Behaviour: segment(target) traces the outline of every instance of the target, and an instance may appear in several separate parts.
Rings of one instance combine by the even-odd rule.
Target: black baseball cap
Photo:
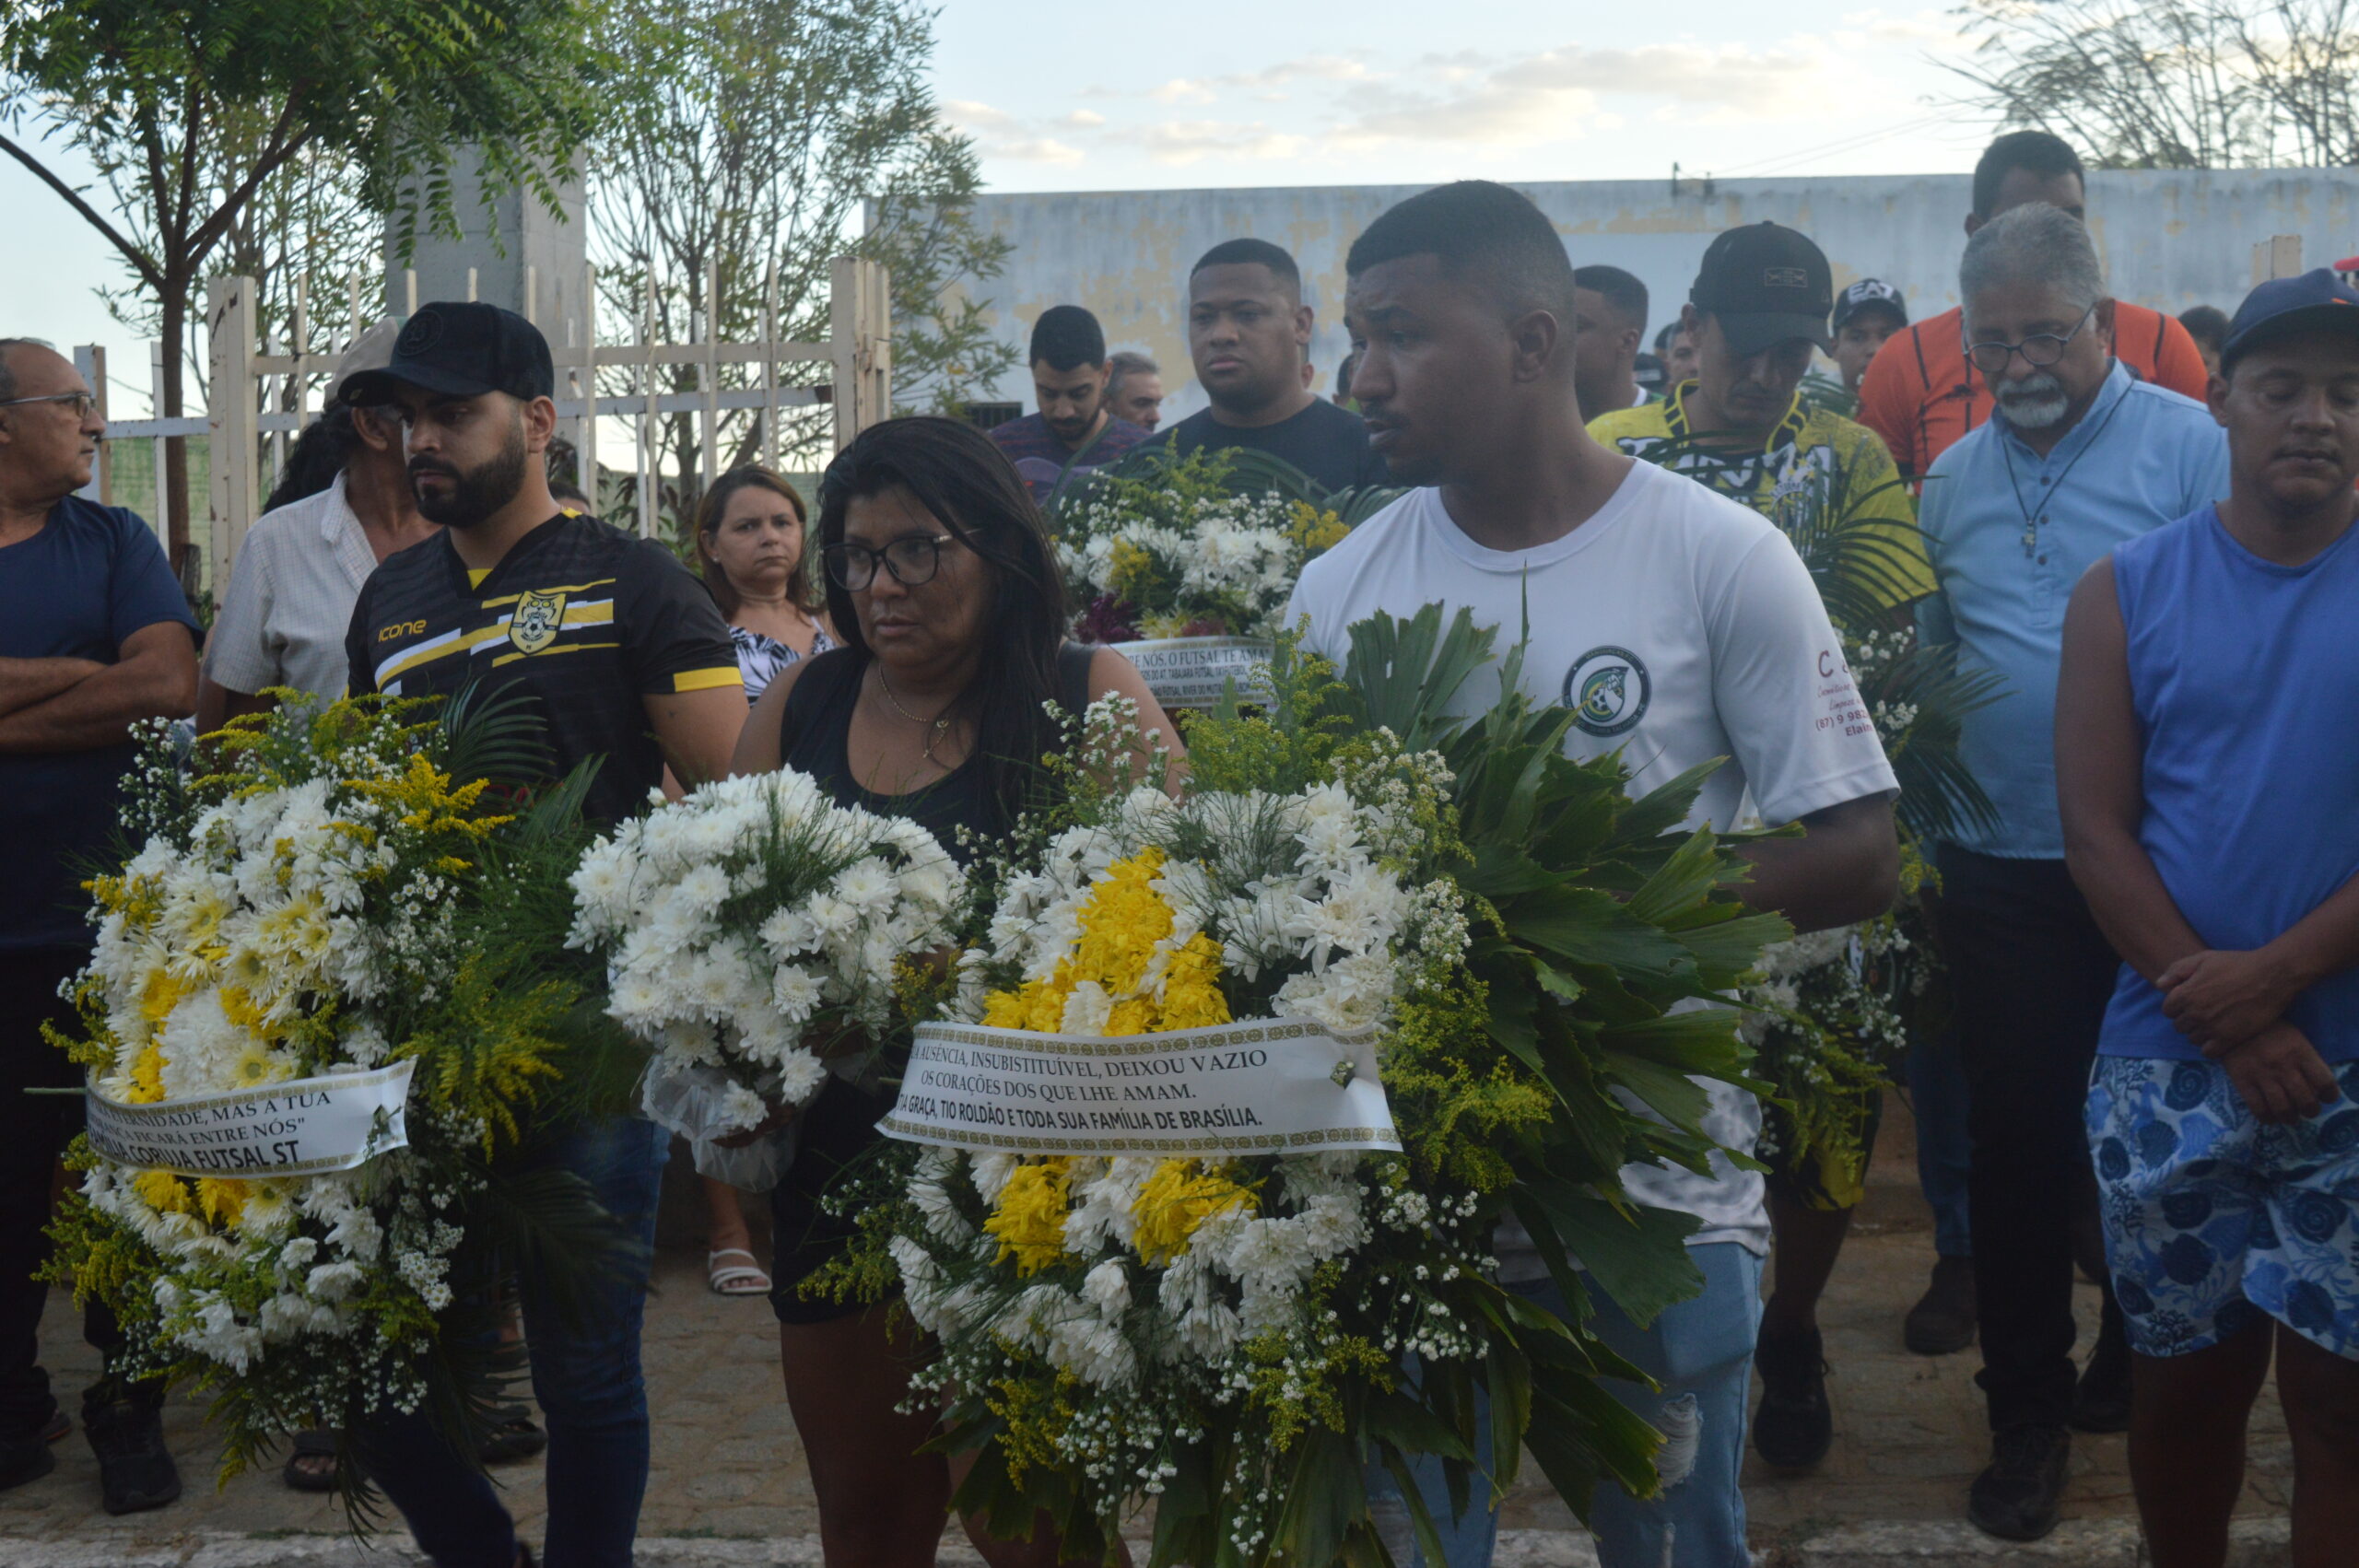
[[[1830,353],[1834,347],[1827,322],[1834,303],[1831,270],[1824,253],[1804,234],[1766,221],[1722,232],[1708,249],[1690,296],[1691,302],[1716,317],[1734,353],[1747,357],[1790,340],[1805,340]]]
[[[439,301],[423,305],[399,332],[386,368],[348,379],[346,397],[359,402],[390,401],[393,387],[405,385],[444,395],[473,396],[497,392],[525,400],[554,396],[555,378],[548,344],[540,331],[518,313],[485,302]]]
[[[2359,292],[2330,269],[2319,268],[2294,277],[2271,280],[2255,287],[2236,311],[2219,357],[2224,376],[2242,354],[2253,347],[2285,338],[2334,333],[2359,339]]]
[[[1897,288],[1878,279],[1863,278],[1848,287],[1835,300],[1831,326],[1838,333],[1848,322],[1864,310],[1874,308],[1887,309],[1894,313],[1901,325],[1907,325],[1908,318],[1903,296]]]

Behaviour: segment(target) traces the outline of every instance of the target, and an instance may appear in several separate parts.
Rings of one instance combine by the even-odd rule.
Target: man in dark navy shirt
[[[1044,311],[1035,322],[1028,357],[1038,405],[1037,413],[994,427],[989,438],[1009,458],[1036,500],[1046,507],[1075,475],[1113,462],[1147,439],[1147,429],[1117,415],[1109,394],[1112,369],[1100,323],[1089,310],[1075,305],[1057,305]]]
[[[1146,443],[1166,445],[1181,457],[1200,448],[1259,450],[1291,464],[1328,491],[1388,483],[1383,460],[1370,449],[1366,427],[1358,415],[1314,395],[1306,385],[1303,371],[1315,315],[1303,300],[1299,271],[1289,252],[1262,240],[1238,239],[1219,243],[1199,259],[1190,277],[1189,343],[1196,377],[1212,404]]]
[[[526,692],[543,717],[560,769],[603,758],[586,809],[604,824],[640,809],[668,768],[688,788],[723,776],[746,709],[728,629],[706,591],[660,545],[560,509],[548,489],[545,456],[557,422],[548,345],[522,317],[484,303],[426,305],[404,327],[388,369],[353,379],[354,398],[403,410],[408,466],[420,512],[444,532],[382,562],[363,586],[346,638],[353,691],[447,697],[469,686]],[[638,1263],[600,1280],[580,1311],[562,1312],[537,1268],[523,1267],[518,1281],[535,1390],[549,1432],[546,1561],[552,1563],[628,1563],[649,1469],[650,1425],[639,1352],[647,1263],[667,1138],[650,1122],[628,1115],[549,1128],[549,1163],[577,1176],[642,1247]],[[513,1522],[475,1460],[439,1439],[426,1417],[386,1415],[358,1435],[364,1468],[403,1513],[424,1553],[438,1563],[520,1562]]]
[[[133,513],[80,499],[103,428],[88,385],[69,361],[29,339],[0,339],[0,860],[8,891],[0,901],[0,1490],[45,1475],[55,1464],[44,1434],[59,1413],[37,1354],[45,1287],[31,1277],[46,1257],[52,1169],[79,1115],[70,1097],[26,1094],[27,1087],[70,1087],[79,1077],[64,1054],[43,1039],[41,1024],[69,1022],[58,986],[88,961],[94,935],[80,882],[114,829],[121,781],[134,756],[129,729],[137,720],[191,713],[197,687],[194,619],[150,529]],[[84,1425],[100,1462],[104,1504],[111,1514],[160,1506],[180,1495],[180,1480],[160,1433],[161,1387],[126,1385],[111,1375],[84,1395]],[[111,1318],[98,1308],[86,1316],[86,1337],[104,1352],[122,1344]]]

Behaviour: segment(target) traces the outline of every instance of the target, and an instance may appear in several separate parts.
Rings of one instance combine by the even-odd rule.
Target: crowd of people
[[[1329,488],[1405,487],[1301,575],[1287,618],[1330,657],[1357,619],[1438,603],[1525,633],[1528,695],[1574,709],[1572,755],[1619,755],[1642,791],[1715,760],[1685,825],[1802,827],[1745,842],[1744,902],[1806,932],[1847,927],[1891,907],[1901,880],[1895,778],[1814,580],[1777,524],[1778,500],[1817,485],[1860,516],[1897,563],[1876,614],[1995,678],[1996,697],[1966,718],[1960,753],[1993,810],[1929,848],[1932,917],[1956,1001],[1954,1028],[1911,1042],[1906,1074],[1938,1260],[1901,1332],[1925,1355],[1979,1350],[1991,1447],[1965,1512],[1994,1537],[2035,1539],[2057,1523],[2074,1432],[2123,1432],[2153,1562],[2223,1563],[2248,1412],[2272,1362],[2294,1454],[2294,1560],[2343,1562],[2359,1521],[2359,778],[2338,715],[2358,706],[2359,293],[2329,270],[2259,286],[2236,311],[2174,319],[2109,296],[2071,149],[2024,132],[1995,142],[1976,170],[1954,310],[1913,322],[1898,290],[1870,277],[1843,287],[1809,236],[1768,222],[1720,234],[1649,355],[1647,288],[1619,268],[1573,265],[1545,216],[1507,186],[1461,181],[1398,203],[1350,246],[1344,311],[1353,352],[1322,398],[1309,357],[1314,314],[1293,257],[1255,237],[1215,245],[1186,278],[1190,360],[1209,406],[1165,427],[1163,372],[1074,304],[1043,311],[1028,344],[1038,411],[985,433],[946,417],[890,419],[854,439],[806,500],[783,474],[737,469],[702,496],[691,571],[550,482],[554,373],[539,332],[490,304],[438,302],[356,341],[202,632],[144,521],[81,498],[104,427],[74,364],[29,338],[0,339],[0,845],[17,872],[0,922],[0,1087],[69,1087],[73,1070],[41,1033],[91,942],[76,881],[106,842],[135,722],[192,715],[207,731],[284,693],[449,696],[475,683],[528,693],[546,719],[558,770],[603,755],[587,810],[601,824],[729,772],[801,769],[839,802],[914,818],[949,845],[1004,837],[1066,712],[1119,693],[1177,745],[1172,723],[1120,650],[1078,645],[1042,509],[1081,475],[1147,446],[1263,451]],[[1698,1170],[1631,1166],[1628,1192],[1688,1218],[1700,1293],[1643,1323],[1590,1292],[1597,1331],[1649,1380],[1613,1386],[1682,1456],[1649,1499],[1601,1486],[1590,1524],[1614,1568],[1746,1563],[1743,1451],[1791,1470],[1817,1464],[1834,1433],[1818,1310],[1862,1188],[1810,1147]],[[774,1258],[763,1268],[733,1188],[707,1183],[713,1290],[769,1296],[829,1562],[930,1563],[953,1492],[931,1409],[907,1401],[908,1321],[804,1293],[851,1230],[823,1200],[829,1176],[872,1141],[885,1101],[839,1081],[804,1113],[801,1152],[769,1200]],[[518,1291],[543,1433],[518,1410],[502,1455],[546,1447],[550,1564],[628,1564],[648,1470],[643,1261],[581,1311],[559,1312],[528,1269]],[[43,1234],[72,1099],[8,1092],[0,1117],[0,1490],[45,1475],[65,1424],[39,1361]],[[489,1568],[535,1561],[481,1469],[417,1418],[387,1414],[348,1445],[438,1564]],[[153,1387],[110,1363],[82,1407],[110,1512],[164,1506],[180,1492]],[[572,1127],[547,1153],[645,1242],[667,1148],[650,1122],[626,1117]],[[1417,1472],[1450,1568],[1485,1568],[1497,1515]],[[1512,1223],[1494,1238],[1500,1281],[1548,1312],[1575,1310]],[[1710,1082],[1706,1129],[1741,1156],[1762,1126],[1754,1094]],[[1054,1539],[967,1520],[992,1568],[1057,1562]],[[2101,1283],[2104,1324],[2082,1365],[2071,1293],[2076,1269]],[[311,1434],[288,1480],[334,1485],[338,1445]],[[1400,1509],[1402,1478],[1375,1470],[1371,1507]],[[111,1356],[121,1331],[92,1312],[85,1336]]]

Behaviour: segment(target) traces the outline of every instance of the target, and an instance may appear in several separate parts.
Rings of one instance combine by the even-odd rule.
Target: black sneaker
[[[2093,1433],[2126,1433],[2130,1425],[2131,1356],[2120,1315],[2109,1299],[2094,1350],[2076,1387],[2069,1421],[2073,1430]]]
[[[1922,1355],[1944,1355],[1963,1351],[1974,1343],[1978,1333],[1978,1312],[1975,1290],[1975,1271],[1972,1258],[1939,1257],[1927,1289],[1904,1319],[1904,1340],[1908,1351]]]
[[[56,1463],[54,1452],[45,1435],[36,1435],[0,1445],[0,1491],[9,1490],[46,1476],[54,1469]]]
[[[1775,1339],[1764,1336],[1758,1342],[1755,1358],[1765,1389],[1753,1424],[1754,1445],[1763,1460],[1775,1468],[1798,1470],[1814,1468],[1830,1450],[1832,1436],[1831,1410],[1825,1384],[1827,1373],[1821,1333],[1814,1329],[1804,1335]]]
[[[111,1515],[161,1508],[182,1496],[182,1481],[160,1429],[160,1398],[124,1393],[110,1381],[89,1389],[84,1397],[83,1425],[100,1465],[103,1508]]]
[[[2071,1432],[2063,1426],[2025,1425],[2002,1429],[1994,1435],[1992,1462],[1971,1484],[1967,1511],[1970,1521],[1984,1532],[2005,1539],[2025,1541],[2039,1539],[2053,1530],[2059,1521],[2059,1502],[2065,1481],[2071,1449]]]

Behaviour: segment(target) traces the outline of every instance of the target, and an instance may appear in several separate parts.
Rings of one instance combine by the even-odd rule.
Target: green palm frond
[[[2006,685],[1994,672],[1960,670],[1954,645],[1912,646],[1881,668],[1862,671],[1862,696],[1873,712],[1913,714],[1907,724],[1893,724],[1885,749],[1903,790],[1896,809],[1904,826],[1919,840],[1950,839],[1965,830],[1988,831],[1999,825],[1995,807],[1959,755],[1964,718],[1996,700]]]
[[[525,787],[546,781],[554,766],[554,755],[546,741],[547,724],[537,699],[521,685],[491,689],[472,682],[449,699],[440,710],[436,743],[444,769],[458,779],[487,778],[500,786]]]

